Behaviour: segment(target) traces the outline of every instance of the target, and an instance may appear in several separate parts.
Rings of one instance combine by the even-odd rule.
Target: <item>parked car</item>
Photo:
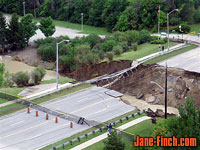
[[[161,36],[166,36],[168,35],[164,32],[161,32]]]

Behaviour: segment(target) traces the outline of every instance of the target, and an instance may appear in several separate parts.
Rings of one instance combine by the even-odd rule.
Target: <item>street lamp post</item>
[[[81,13],[81,19],[82,31],[83,33],[83,13]]]
[[[24,0],[23,5],[24,15],[25,17],[25,2]]]
[[[64,42],[69,42],[69,40],[64,40],[58,43],[56,43],[56,89],[58,90],[59,74],[58,71],[58,54],[59,44],[63,43]]]
[[[183,35],[182,26],[179,26],[179,29],[182,34],[182,43],[183,41]]]
[[[177,9],[172,10],[171,12],[167,13],[167,23],[168,37],[168,52],[170,47],[169,42],[169,16],[172,12],[177,11],[179,10]]]

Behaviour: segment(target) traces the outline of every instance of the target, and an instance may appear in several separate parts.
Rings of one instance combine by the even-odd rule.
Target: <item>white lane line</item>
[[[101,110],[91,114],[85,117],[86,118],[95,114],[97,114],[106,110],[108,109],[105,108]]]
[[[87,97],[85,98],[84,98],[76,102],[81,102],[88,99],[88,97]]]
[[[10,125],[8,126],[13,126],[21,123],[25,121],[23,120],[24,121],[20,121]]]

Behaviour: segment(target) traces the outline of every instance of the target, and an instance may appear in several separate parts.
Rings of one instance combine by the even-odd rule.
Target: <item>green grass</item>
[[[90,132],[94,130],[94,129],[98,129],[95,127],[93,127],[91,128],[76,134],[70,137],[64,139],[60,141],[48,146],[41,149],[42,150],[47,150],[56,146],[64,143],[78,137]],[[88,135],[88,139],[84,138],[79,142],[78,141],[74,142],[72,146],[70,145],[65,146],[65,149],[61,148],[57,149],[60,150],[67,150],[87,141],[100,135],[107,132],[107,130],[103,130],[103,132],[97,132],[94,136],[93,134],[89,136]],[[117,117],[111,120],[105,122],[108,124],[108,123],[116,121],[122,118],[131,114],[135,113],[137,111],[133,110],[135,111],[132,111],[123,115]],[[116,127],[118,127],[131,121],[143,116],[145,116],[145,114],[140,114],[142,115],[137,115],[137,116],[133,118],[133,117],[128,120],[125,120],[121,123],[116,124]]]
[[[144,43],[146,44],[139,45],[137,51],[134,51],[132,50],[128,52],[126,52],[118,56],[114,56],[114,60],[135,60],[151,54],[154,53],[158,52],[158,46],[160,45],[156,44]],[[170,46],[174,46],[178,44],[174,42],[170,42]],[[167,48],[167,44],[168,43],[164,44],[165,48]]]
[[[200,24],[192,24],[194,25],[190,25],[191,29],[191,32],[194,32],[196,34],[200,33]]]
[[[100,35],[110,35],[113,33],[109,33],[106,29],[105,27],[97,27],[86,25],[84,25],[83,28],[84,32],[83,33],[89,34],[94,33]],[[73,23],[67,22],[69,21],[64,21],[54,20],[55,27],[56,26],[58,26],[68,28],[77,30],[81,30],[81,24]],[[38,19],[34,19],[39,22],[40,20],[40,18],[36,18]]]
[[[142,137],[151,137],[154,129],[155,125],[151,123],[151,120],[148,120],[144,121],[140,123],[125,130],[126,131],[139,136]],[[103,141],[101,141],[86,148],[83,150],[103,150],[104,146],[104,145],[105,144],[102,142],[106,140],[101,140]],[[122,140],[125,144],[126,145],[125,150],[132,150],[136,149],[133,145],[133,141],[128,140],[125,136],[122,136]],[[157,121],[158,123],[164,121],[164,119],[158,118]]]
[[[22,90],[23,92],[24,88],[18,88],[14,87],[16,88],[1,88],[0,90],[1,92],[5,92],[13,95],[18,95]],[[0,104],[7,102],[9,101],[3,98],[0,98]]]
[[[199,46],[192,44],[190,46],[183,48],[182,48],[179,50],[174,51],[170,53],[157,57],[146,62],[143,64],[152,64],[160,62],[170,58],[186,52],[191,50]]]
[[[79,86],[78,86],[63,90],[49,95],[45,96],[44,97],[33,100],[32,102],[36,104],[40,104],[44,102],[45,102],[58,98],[62,96],[76,92],[87,88],[92,87],[92,85],[88,84],[84,84]],[[11,104],[3,107],[0,107],[0,117],[6,115],[10,114],[23,109],[26,107],[20,104],[14,103],[15,104]]]
[[[75,81],[76,80],[66,77],[60,77],[59,80],[59,84],[65,84],[66,83]],[[56,79],[52,79],[50,80],[46,80],[41,82],[40,84],[45,84],[56,83]]]

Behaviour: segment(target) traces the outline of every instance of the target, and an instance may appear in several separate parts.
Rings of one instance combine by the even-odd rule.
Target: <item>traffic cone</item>
[[[27,110],[27,113],[30,113],[30,108],[28,106]]]
[[[56,116],[55,123],[58,123],[58,118]]]
[[[38,111],[36,111],[36,117],[38,117]]]
[[[49,118],[48,114],[46,114],[46,120],[50,119]]]
[[[73,128],[73,122],[70,123],[70,128]]]

